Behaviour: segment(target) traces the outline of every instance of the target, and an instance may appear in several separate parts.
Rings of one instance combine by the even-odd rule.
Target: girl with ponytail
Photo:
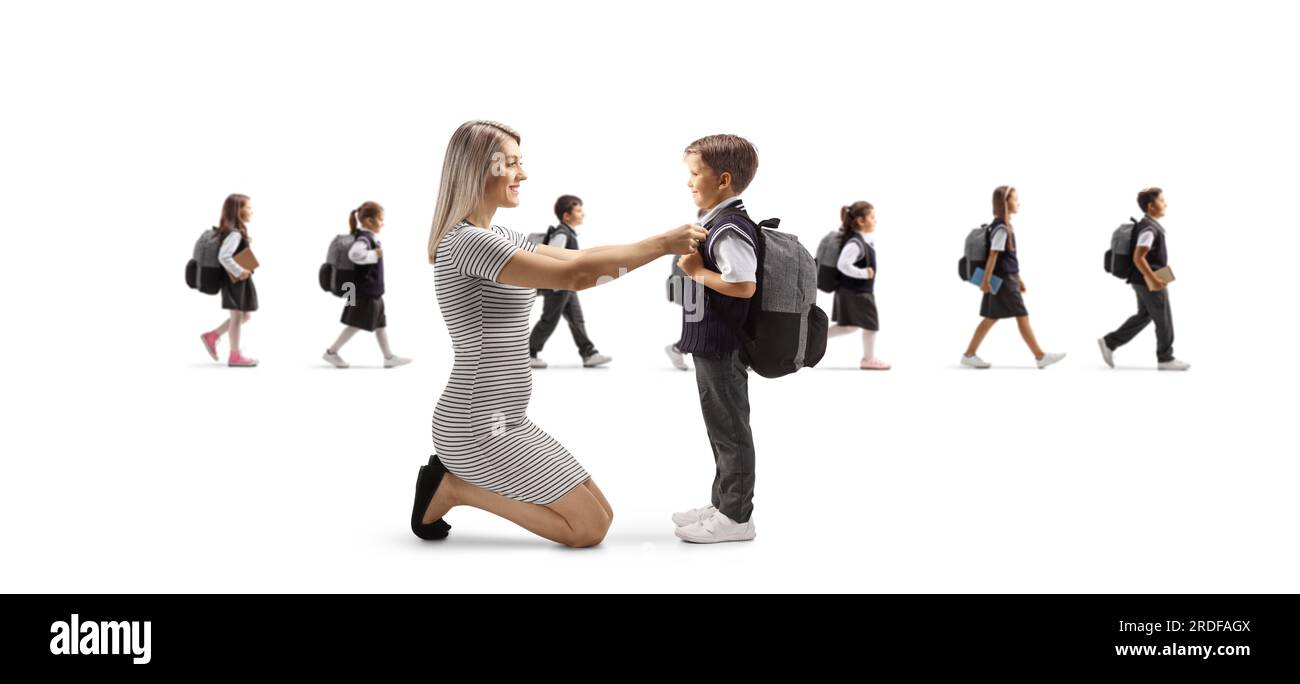
[[[841,208],[840,253],[837,263],[839,283],[834,295],[832,318],[834,324],[827,329],[830,338],[861,330],[863,353],[859,366],[862,370],[888,370],[891,366],[874,355],[875,339],[879,329],[878,316],[874,295],[874,287],[876,272],[876,254],[874,244],[876,221],[873,204],[863,201],[858,201]]]
[[[359,330],[374,332],[384,358],[384,368],[391,368],[407,364],[412,360],[392,354],[387,336],[385,307],[382,297],[385,290],[382,248],[377,237],[384,224],[384,209],[376,202],[367,201],[351,212],[348,219],[350,232],[355,238],[347,257],[354,265],[352,281],[354,288],[346,297],[341,322],[346,326],[333,345],[326,350],[322,358],[339,369],[350,366],[341,357],[338,352]]]

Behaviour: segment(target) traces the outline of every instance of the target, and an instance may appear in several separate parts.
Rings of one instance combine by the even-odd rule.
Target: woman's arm
[[[599,247],[586,250],[557,250],[576,252],[576,258],[562,259],[539,246],[536,252],[517,250],[497,276],[497,282],[523,287],[575,291],[587,289],[621,276],[666,254],[683,254],[694,250],[694,242],[707,238],[707,233],[696,225],[686,225],[632,244]]]
[[[565,248],[559,248],[546,245],[538,245],[536,249],[536,253],[545,255],[563,261],[571,261],[577,259],[580,255],[595,253],[619,247],[618,245],[610,245],[593,247],[579,250],[573,250]]]
[[[985,272],[981,286],[981,292],[992,292],[991,280],[999,252],[990,250],[989,256],[985,266]]]

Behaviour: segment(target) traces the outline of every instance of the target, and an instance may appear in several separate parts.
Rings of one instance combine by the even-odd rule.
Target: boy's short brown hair
[[[1150,187],[1139,192],[1137,196],[1137,202],[1141,209],[1146,212],[1151,204],[1156,201],[1163,191],[1157,187]]]
[[[717,134],[704,137],[690,144],[685,150],[684,155],[699,154],[702,161],[718,174],[731,173],[732,187],[737,194],[742,193],[752,181],[758,168],[758,153],[753,144],[739,136],[728,134]]]

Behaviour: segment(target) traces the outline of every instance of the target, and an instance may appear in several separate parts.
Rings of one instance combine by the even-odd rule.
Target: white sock
[[[347,326],[341,333],[334,344],[327,350],[330,354],[337,355],[342,346],[346,344],[360,329],[353,326]]]
[[[876,331],[866,330],[864,329],[862,333],[863,359],[870,360],[874,358],[874,349],[875,345]]]
[[[856,327],[837,324],[828,327],[828,339],[850,333],[857,329]]]
[[[393,357],[393,355],[390,349],[385,327],[377,329],[375,333],[377,340],[385,359],[389,359]]]

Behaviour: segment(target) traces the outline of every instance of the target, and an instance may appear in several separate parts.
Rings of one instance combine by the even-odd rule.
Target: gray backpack
[[[1127,279],[1133,270],[1132,256],[1133,232],[1139,221],[1130,217],[1129,223],[1122,224],[1113,232],[1111,240],[1111,248],[1104,253],[1104,265],[1105,271],[1121,279]]]
[[[969,281],[977,268],[983,267],[988,259],[990,237],[987,223],[970,231],[965,239],[963,256],[959,261],[959,276],[964,281]]]
[[[355,273],[355,266],[348,256],[349,250],[357,238],[351,234],[341,234],[334,237],[329,246],[326,259],[319,269],[318,276],[319,285],[322,289],[339,297],[346,297],[350,290],[355,291],[353,280]],[[351,284],[352,288],[347,287]]]
[[[825,235],[819,243],[816,256],[817,272],[817,289],[829,293],[833,292],[838,288],[839,282],[838,260],[841,249],[841,231],[837,229]]]
[[[192,257],[186,265],[185,279],[188,286],[205,294],[215,294],[220,291],[223,280],[226,275],[219,261],[218,229],[214,228],[204,231],[194,245]]]
[[[816,304],[817,288],[817,263],[794,235],[778,231],[780,219],[767,219],[757,224],[757,284],[755,294],[750,300],[747,317],[739,333],[743,360],[761,376],[769,378],[780,377],[817,364],[824,355],[827,341],[828,317]]]
[[[539,246],[545,244],[550,231],[548,231],[530,233],[525,237],[529,243]]]

